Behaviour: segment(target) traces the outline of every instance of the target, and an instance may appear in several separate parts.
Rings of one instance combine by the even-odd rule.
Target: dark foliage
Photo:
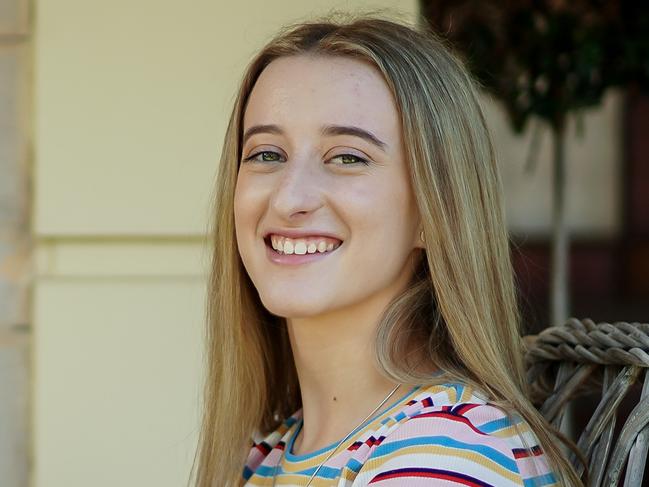
[[[529,116],[537,116],[547,121],[554,129],[561,130],[569,113],[599,104],[606,89],[615,86],[634,85],[649,94],[649,1],[625,1],[583,0],[562,1],[542,0],[452,0],[448,1],[422,0],[422,10],[434,30],[447,38],[453,47],[465,57],[474,74],[488,90],[505,105],[515,130],[521,132]]]

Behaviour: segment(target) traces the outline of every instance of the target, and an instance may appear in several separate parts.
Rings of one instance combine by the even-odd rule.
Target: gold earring
[[[423,229],[420,233],[420,237],[423,243],[424,242],[425,242],[424,230],[423,232]]]

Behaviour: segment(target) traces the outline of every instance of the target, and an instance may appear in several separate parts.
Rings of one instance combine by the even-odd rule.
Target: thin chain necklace
[[[320,464],[313,473],[310,478],[305,487],[308,487],[320,469],[341,445],[345,441],[354,433],[354,431],[362,425],[380,409],[390,398],[397,390],[401,384],[398,384],[381,402],[374,410],[345,436],[335,447]],[[275,487],[278,466],[280,466],[284,458],[286,449],[290,443],[288,443],[282,451],[282,453],[278,462],[274,469],[272,486]]]

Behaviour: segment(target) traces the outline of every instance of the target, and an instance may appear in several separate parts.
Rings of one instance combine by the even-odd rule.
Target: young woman
[[[196,472],[197,486],[273,485],[290,486],[512,486],[581,485],[547,424],[527,400],[520,346],[519,321],[497,166],[474,83],[463,66],[436,37],[388,20],[364,17],[349,21],[304,23],[281,33],[257,54],[245,73],[226,133],[215,196],[214,249],[208,308],[208,365],[204,420]]]

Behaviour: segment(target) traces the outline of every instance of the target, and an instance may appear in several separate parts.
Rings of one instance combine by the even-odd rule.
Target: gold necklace
[[[396,391],[400,386],[402,384],[398,384],[381,402],[370,414],[347,434],[335,447],[320,464],[313,473],[310,478],[305,487],[308,487],[320,469],[341,445],[346,440],[352,435],[354,431],[362,425],[380,409]],[[279,460],[274,469],[272,486],[275,487],[278,466],[280,466],[284,458],[285,450],[290,444],[289,441],[283,450]]]

